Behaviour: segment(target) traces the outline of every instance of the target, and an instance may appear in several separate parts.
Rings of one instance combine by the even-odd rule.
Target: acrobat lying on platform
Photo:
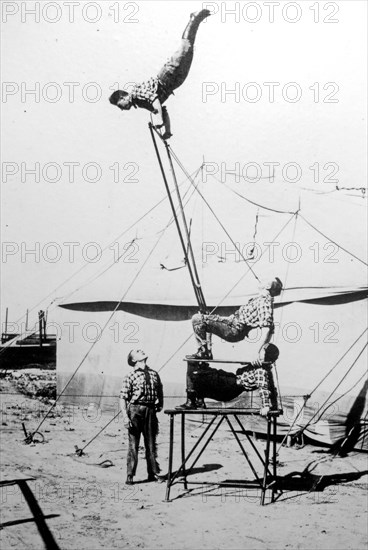
[[[205,407],[204,398],[210,398],[218,401],[227,402],[236,398],[244,391],[252,391],[258,388],[262,406],[260,413],[265,416],[272,410],[277,410],[277,391],[273,380],[272,367],[279,355],[279,350],[275,345],[270,343],[263,347],[260,356],[260,364],[255,366],[251,363],[245,363],[241,368],[237,369],[236,374],[219,369],[211,368],[207,362],[197,361],[188,361],[187,376],[187,402],[175,408],[182,410],[196,409]]]
[[[164,126],[165,131],[162,137],[166,140],[171,137],[170,119],[166,107],[162,107],[163,104],[173,92],[177,88],[183,84],[189,72],[193,57],[194,44],[198,28],[201,22],[211,14],[209,10],[204,9],[199,12],[191,14],[190,20],[182,36],[180,47],[166,63],[158,74],[156,78],[151,78],[146,82],[134,86],[130,92],[119,90],[115,91],[109,98],[110,102],[118,107],[122,110],[129,110],[132,106],[146,109],[158,115],[159,121],[155,128],[160,128]]]

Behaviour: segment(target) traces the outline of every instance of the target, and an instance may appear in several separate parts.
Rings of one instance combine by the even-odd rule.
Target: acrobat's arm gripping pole
[[[186,262],[188,269],[191,281],[194,291],[198,305],[201,311],[205,312],[206,306],[201,289],[196,282],[194,276],[192,267],[188,256],[186,247],[181,229],[179,223],[177,215],[170,191],[160,155],[155,138],[153,126],[149,122],[149,127],[155,151],[161,172],[168,197],[172,211],[176,226]]]

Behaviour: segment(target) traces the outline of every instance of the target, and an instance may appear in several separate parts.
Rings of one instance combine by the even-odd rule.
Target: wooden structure
[[[8,332],[8,308],[6,308],[5,329],[1,334],[0,353],[0,369],[22,368],[29,366],[44,366],[47,368],[56,368],[56,350],[57,340],[54,334],[48,335],[46,329],[46,316],[44,311],[40,310],[38,314],[38,331],[34,330],[28,331],[28,309],[26,315],[26,325],[24,333],[20,334]]]
[[[264,506],[267,489],[271,491],[271,502],[274,502],[276,493],[277,465],[276,440],[277,434],[277,418],[282,411],[270,412],[266,419],[267,423],[266,446],[263,457],[252,439],[242,424],[241,417],[249,415],[259,414],[259,409],[206,408],[189,410],[171,409],[163,411],[170,416],[169,456],[168,473],[165,500],[170,502],[170,490],[174,483],[183,483],[187,491],[189,483],[195,483],[226,486],[226,482],[222,483],[216,482],[189,482],[186,475],[191,471],[223,422],[227,423],[233,436],[237,442],[246,461],[254,476],[255,480],[244,480],[236,484],[237,486],[259,488],[261,492],[260,504]],[[203,415],[210,416],[211,420],[204,428],[198,439],[190,451],[186,455],[185,434],[185,420],[188,415]],[[173,461],[175,437],[174,431],[175,419],[178,415],[181,420],[180,431],[181,463],[178,469],[173,473]],[[238,427],[245,435],[248,443],[255,453],[262,468],[262,475],[258,474],[254,465],[230,419],[231,415],[236,422]],[[193,463],[188,468],[188,461],[193,458]],[[233,482],[227,486],[234,486]]]

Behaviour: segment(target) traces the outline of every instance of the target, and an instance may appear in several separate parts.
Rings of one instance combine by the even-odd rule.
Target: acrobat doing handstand
[[[171,137],[170,119],[167,110],[163,105],[176,88],[181,86],[188,75],[191,65],[193,57],[194,44],[198,28],[201,22],[211,14],[209,10],[204,9],[200,11],[191,14],[189,22],[184,31],[179,49],[174,54],[165,64],[156,77],[152,78],[145,82],[135,85],[130,92],[119,90],[115,91],[109,98],[110,102],[118,107],[122,110],[129,110],[132,106],[146,109],[158,116],[158,123],[155,128],[160,128],[164,127],[164,133],[162,137],[166,140]]]

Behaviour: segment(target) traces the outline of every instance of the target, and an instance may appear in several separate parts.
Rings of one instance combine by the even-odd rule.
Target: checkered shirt
[[[250,365],[242,369],[238,369],[243,371],[242,373],[237,375],[237,381],[243,386],[245,391],[251,391],[258,389],[262,404],[262,407],[271,407],[277,405],[277,394],[273,379],[272,373],[270,367],[254,367]]]
[[[130,94],[130,98],[134,107],[142,107],[152,111],[153,109],[152,105],[155,100],[159,98],[160,92],[160,84],[158,79],[152,77],[147,81],[140,84],[136,84]]]
[[[136,369],[124,378],[120,394],[120,398],[123,399],[132,404],[140,402],[149,403],[153,403],[158,402],[161,407],[163,403],[163,390],[160,378],[157,372],[147,367],[144,369]],[[148,374],[148,379],[146,379],[146,374]]]
[[[246,304],[240,307],[240,309],[235,312],[234,319],[240,323],[254,328],[273,327],[273,297],[268,293],[266,294],[261,294],[255,298],[251,298]]]

